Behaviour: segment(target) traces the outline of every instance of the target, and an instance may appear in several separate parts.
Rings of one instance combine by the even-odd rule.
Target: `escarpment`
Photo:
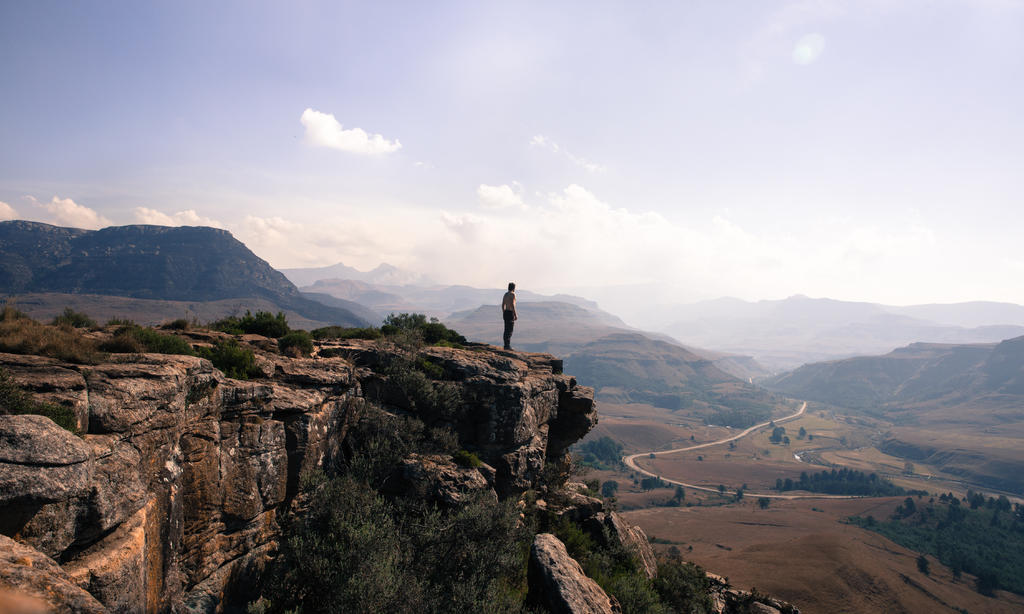
[[[477,468],[454,463],[449,455],[408,457],[396,470],[395,484],[419,488],[441,503],[456,501],[467,490],[492,490],[503,499],[541,486],[547,464],[564,459],[568,447],[597,424],[592,392],[561,372],[561,362],[550,355],[504,352],[488,346],[425,348],[417,357],[434,382],[442,382],[458,395],[458,411],[425,405],[400,374],[386,368],[401,352],[385,342],[337,341],[318,358],[290,358],[258,351],[257,363],[264,377],[246,381],[228,379],[205,358],[156,354],[113,355],[99,365],[78,365],[38,356],[0,354],[0,366],[37,398],[72,408],[83,436],[76,436],[37,415],[0,416],[0,531],[14,544],[58,565],[34,565],[54,577],[62,604],[100,604],[109,611],[218,611],[231,604],[244,606],[276,548],[281,519],[297,496],[301,475],[344,462],[351,429],[370,404],[419,416],[427,425],[445,425],[457,434],[458,446],[481,461]],[[19,574],[33,565],[30,558],[13,554],[0,571],[0,589],[22,586]]]

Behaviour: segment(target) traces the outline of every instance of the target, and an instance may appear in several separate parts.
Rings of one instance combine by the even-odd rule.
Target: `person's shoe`
[[[511,346],[509,345],[505,345],[503,349],[506,350],[512,350]]]

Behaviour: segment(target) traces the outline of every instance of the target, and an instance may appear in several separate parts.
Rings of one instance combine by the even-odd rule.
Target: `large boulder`
[[[59,502],[88,493],[92,473],[89,445],[46,417],[35,415],[0,415],[0,508],[12,505],[37,505]]]
[[[578,562],[569,556],[563,543],[554,535],[545,533],[536,535],[531,548],[528,573],[531,600],[545,607],[553,614],[604,614],[621,613],[621,608],[617,601],[605,593],[595,581],[586,576]]]

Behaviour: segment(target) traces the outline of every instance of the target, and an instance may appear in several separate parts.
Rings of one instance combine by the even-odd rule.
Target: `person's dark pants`
[[[510,349],[510,342],[514,327],[514,312],[506,310],[503,311],[504,327],[504,333],[503,337],[505,349]]]

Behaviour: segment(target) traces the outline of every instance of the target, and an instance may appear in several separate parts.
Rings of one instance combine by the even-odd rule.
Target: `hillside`
[[[905,307],[794,296],[783,300],[765,300],[752,303],[728,297],[674,308],[674,322],[660,329],[683,342],[728,352],[753,356],[760,363],[777,370],[793,369],[803,364],[857,356],[883,353],[914,342],[947,343],[991,343],[1024,334],[1024,307],[1012,304],[980,302],[948,305],[924,305]]]
[[[171,227],[142,225],[110,227],[95,231],[59,227],[35,222],[0,222],[0,293],[11,295],[42,293],[105,295],[150,300],[191,301],[202,302],[246,298],[267,300],[279,309],[292,311],[311,320],[338,324],[363,325],[367,320],[348,309],[324,305],[303,296],[293,284],[226,231],[208,227]]]
[[[915,407],[947,407],[969,404],[995,408],[1019,408],[1024,394],[1024,336],[993,344],[938,344],[916,343],[881,356],[867,356],[807,365],[764,382],[767,387],[799,397],[849,408],[886,412]]]
[[[763,383],[771,390],[880,417],[893,424],[882,436],[877,446],[884,453],[936,467],[946,474],[987,487],[1024,494],[1024,460],[1020,453],[1020,438],[1024,436],[1024,336],[993,344],[913,344],[882,356],[861,357],[808,365]]]
[[[683,346],[670,337],[630,328],[616,316],[594,307],[556,301],[522,301],[517,304],[520,317],[513,336],[513,345],[527,350],[580,355],[585,346],[612,335],[627,334],[672,345],[701,359],[711,361],[717,368],[734,377],[745,380],[766,375],[767,371],[750,357]],[[497,304],[491,304],[452,314],[443,320],[472,340],[497,344],[501,341],[502,327]],[[660,347],[647,344],[648,348]],[[632,351],[640,351],[637,346]]]
[[[770,415],[775,403],[771,394],[726,372],[709,359],[680,346],[632,332],[620,332],[605,336],[579,347],[565,358],[566,363],[582,382],[596,387],[599,398],[618,403],[642,403],[677,411],[715,423],[733,426],[747,426]]]

